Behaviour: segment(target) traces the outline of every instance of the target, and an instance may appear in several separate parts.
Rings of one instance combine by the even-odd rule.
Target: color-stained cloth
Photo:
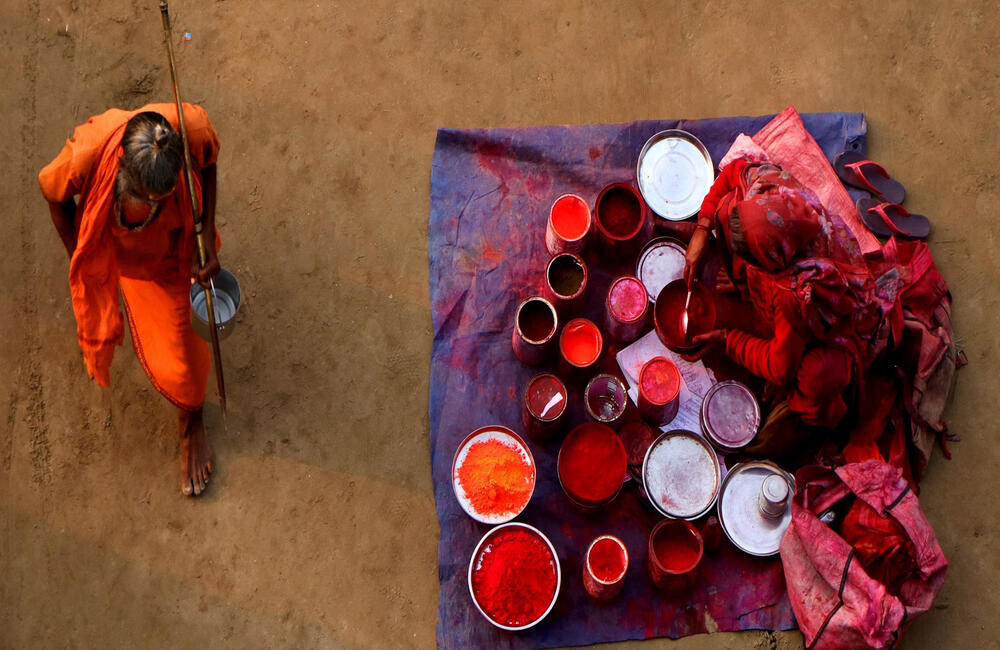
[[[572,509],[557,482],[556,461],[560,440],[528,443],[537,465],[537,482],[533,498],[518,520],[536,526],[554,542],[562,568],[562,590],[554,610],[542,624],[513,635],[492,627],[476,609],[469,594],[468,569],[471,553],[488,528],[476,523],[461,510],[451,486],[451,465],[457,446],[470,431],[496,423],[523,432],[520,422],[521,396],[530,376],[555,366],[525,367],[515,359],[510,344],[514,308],[522,299],[540,292],[547,255],[544,245],[545,221],[554,198],[575,191],[592,203],[601,189],[612,182],[635,182],[636,157],[646,140],[661,129],[682,128],[704,141],[714,161],[719,161],[740,133],[757,133],[773,116],[681,121],[658,121],[611,125],[439,131],[432,168],[428,236],[430,295],[434,333],[429,398],[432,474],[440,530],[439,562],[440,592],[437,639],[441,648],[544,648],[666,636],[673,637],[720,630],[795,628],[779,558],[751,558],[724,542],[720,553],[706,555],[696,590],[684,597],[668,597],[652,589],[646,570],[648,534],[658,518],[629,482],[607,511],[587,517]],[[614,533],[626,543],[630,558],[624,594],[612,604],[596,605],[587,599],[582,582],[582,555],[592,539],[602,533]],[[802,115],[802,121],[829,159],[844,149],[864,150],[865,124],[861,114]],[[590,256],[586,317],[602,323],[603,299],[613,277],[634,269],[634,257],[618,266],[605,266]],[[572,389],[566,431],[584,420],[578,387]],[[616,372],[613,346],[602,356],[601,369]]]
[[[182,171],[174,192],[164,203],[157,218],[144,229],[129,232],[114,224],[115,185],[125,123],[139,111],[159,112],[178,128],[175,104],[151,104],[134,111],[111,109],[78,126],[58,156],[38,174],[43,195],[49,202],[62,202],[79,195],[75,224],[78,234],[77,245],[71,259],[69,278],[78,338],[89,376],[105,387],[110,384],[110,367],[115,347],[123,342],[124,328],[118,299],[120,289],[127,309],[135,351],[155,388],[180,409],[197,410],[203,403],[210,366],[209,346],[194,334],[189,319],[190,268],[194,249],[193,221],[186,182]],[[183,105],[193,164],[196,200],[201,201],[201,169],[216,162],[219,146],[218,136],[202,107]]]

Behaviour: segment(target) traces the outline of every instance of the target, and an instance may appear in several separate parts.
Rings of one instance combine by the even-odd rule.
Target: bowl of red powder
[[[532,496],[536,478],[535,463],[526,443],[515,433],[505,427],[495,425],[478,429],[467,436],[457,449],[453,463],[453,488],[459,503],[468,515],[477,521],[488,524],[506,523],[522,512]]]
[[[486,533],[475,549],[470,562],[468,577],[470,593],[476,607],[484,617],[497,627],[509,631],[516,631],[530,628],[545,618],[554,606],[561,586],[561,570],[554,547],[544,534],[532,526],[516,522],[498,526]]]
[[[669,349],[678,353],[691,353],[702,347],[691,342],[695,336],[706,333],[715,328],[716,318],[716,308],[712,292],[703,285],[696,282],[691,285],[692,294],[688,308],[688,321],[687,332],[683,332],[682,319],[688,288],[683,278],[667,283],[657,296],[654,305],[654,327],[660,341]]]
[[[584,510],[598,509],[613,500],[620,490],[627,472],[627,458],[624,445],[614,429],[604,424],[593,422],[588,422],[575,427],[563,441],[557,459],[557,473],[561,486],[572,504]]]

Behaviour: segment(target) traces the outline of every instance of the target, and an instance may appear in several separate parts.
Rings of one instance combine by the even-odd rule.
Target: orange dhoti
[[[190,323],[189,280],[183,277],[170,281],[135,279],[121,276],[120,285],[136,355],[154,387],[177,407],[187,410],[198,410],[204,400],[211,362],[208,344],[195,335]]]

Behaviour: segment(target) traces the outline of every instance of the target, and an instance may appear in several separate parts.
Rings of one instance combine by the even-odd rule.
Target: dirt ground
[[[463,1],[270,3],[176,0],[171,4],[184,99],[205,105],[222,136],[218,217],[224,243],[220,259],[238,275],[246,293],[241,322],[223,349],[231,410],[225,429],[211,387],[207,417],[219,464],[207,494],[195,500],[179,495],[173,413],[147,381],[128,342],[116,354],[110,390],[88,381],[75,338],[65,257],[37,187],[36,175],[78,123],[111,106],[130,107],[171,98],[156,1],[0,0],[0,140],[0,228],[5,244],[0,273],[0,647],[432,647],[438,594],[436,552],[438,531],[429,470],[427,398],[431,342],[426,243],[429,174],[436,128],[584,123],[774,113],[792,103],[801,111],[864,111],[870,128],[870,152],[907,186],[907,206],[933,220],[932,250],[954,293],[956,330],[972,363],[960,375],[947,421],[962,438],[950,463],[936,453],[920,499],[952,566],[935,608],[913,624],[903,645],[909,649],[1000,647],[998,541],[996,417],[1000,264],[992,224],[1000,198],[996,165],[1000,87],[1000,9],[994,2],[884,3],[479,3]],[[801,645],[801,635],[754,632],[693,637],[675,644],[684,648],[789,648]],[[662,639],[641,647],[675,646]]]

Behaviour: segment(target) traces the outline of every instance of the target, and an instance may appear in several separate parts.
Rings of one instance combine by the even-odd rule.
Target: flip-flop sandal
[[[838,176],[844,183],[870,192],[881,197],[887,202],[897,204],[902,203],[905,197],[905,190],[902,184],[891,178],[884,168],[879,164],[867,159],[860,153],[849,151],[844,151],[835,158],[833,166]]]
[[[925,216],[910,213],[900,205],[887,202],[883,202],[870,198],[863,198],[858,200],[856,205],[858,213],[866,227],[877,236],[889,238],[894,235],[908,239],[924,239],[930,234],[930,220]]]

